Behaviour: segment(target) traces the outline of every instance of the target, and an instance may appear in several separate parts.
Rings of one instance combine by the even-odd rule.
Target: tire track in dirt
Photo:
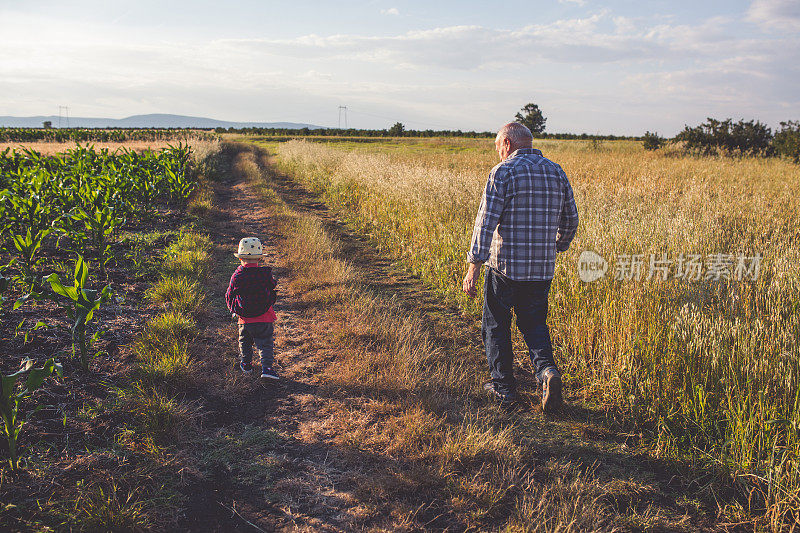
[[[307,530],[320,531],[349,531],[351,522],[361,517],[357,497],[339,487],[371,461],[342,451],[314,438],[301,438],[302,433],[318,434],[317,427],[324,422],[326,398],[318,390],[320,372],[335,359],[335,354],[315,349],[311,326],[316,311],[297,299],[290,289],[288,279],[292,275],[279,251],[285,248],[273,212],[262,206],[263,202],[242,177],[234,175],[213,184],[217,211],[205,227],[215,244],[214,255],[215,266],[207,291],[211,296],[206,310],[207,326],[196,342],[203,364],[204,384],[198,392],[210,413],[205,424],[213,428],[242,424],[256,424],[276,429],[282,438],[267,450],[275,467],[270,484],[256,489],[241,486],[224,470],[199,490],[190,505],[186,525],[191,530],[202,531]],[[256,362],[253,374],[245,377],[235,366],[238,359],[235,323],[225,308],[224,295],[230,275],[238,263],[233,254],[240,238],[252,235],[261,238],[268,264],[273,266],[278,283],[278,300],[276,304],[275,365],[282,378],[280,382],[260,383]]]

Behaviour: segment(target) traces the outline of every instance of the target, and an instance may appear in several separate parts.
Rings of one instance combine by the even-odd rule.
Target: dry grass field
[[[22,406],[33,413],[21,433],[22,461],[18,469],[0,468],[0,522],[11,531],[252,531],[710,531],[789,531],[798,520],[798,270],[798,167],[779,160],[692,158],[673,152],[643,152],[637,143],[540,142],[544,154],[563,165],[572,181],[582,222],[571,250],[559,257],[551,298],[551,331],[565,377],[568,406],[559,417],[544,417],[520,337],[515,339],[522,400],[513,411],[494,404],[481,388],[488,375],[477,323],[481,304],[460,294],[465,254],[487,172],[498,160],[488,139],[398,139],[364,143],[339,138],[331,143],[296,141],[254,144],[192,141],[194,190],[187,203],[135,221],[117,236],[107,278],[123,298],[98,310],[95,320],[108,326],[87,372],[68,355],[69,333],[56,305],[44,302],[13,308],[23,288],[15,281],[3,295],[0,361],[11,372],[22,358],[53,354],[65,361],[64,378],[51,378]],[[259,234],[279,280],[275,345],[280,382],[266,384],[237,370],[236,328],[223,302],[239,238]],[[580,280],[577,262],[581,250],[593,250],[609,262],[607,274],[591,284]],[[55,237],[47,243],[39,270],[66,272]],[[648,279],[650,253],[672,260],[666,280]],[[736,275],[735,257],[758,255],[760,270]],[[700,275],[676,277],[681,253],[687,271],[692,255],[700,255]],[[728,274],[705,261],[719,252],[731,255]],[[644,256],[641,275],[619,269],[636,254]],[[32,326],[43,317],[51,328]]]
[[[800,167],[779,159],[686,157],[674,152],[644,152],[636,142],[536,141],[546,156],[563,166],[572,183],[581,218],[580,228],[570,250],[559,257],[551,297],[550,322],[559,364],[565,369],[568,389],[589,404],[602,406],[614,427],[644,434],[655,456],[687,458],[724,476],[748,502],[743,514],[762,514],[775,531],[796,520],[800,502],[800,358],[797,343],[800,333],[800,203],[798,199]],[[468,301],[459,293],[469,237],[487,172],[498,160],[490,140],[438,139],[375,144],[287,142],[276,146],[281,168],[318,192],[379,246],[432,286],[442,298],[457,303],[467,312],[477,316],[480,304]],[[609,271],[601,280],[586,284],[578,276],[578,255],[590,249],[609,261]],[[649,275],[651,255],[666,268],[667,279]],[[641,259],[640,271],[630,267]]]

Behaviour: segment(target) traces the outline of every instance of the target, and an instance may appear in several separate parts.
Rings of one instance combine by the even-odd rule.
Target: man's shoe
[[[239,366],[239,367],[242,372],[246,374],[250,374],[252,371],[252,365],[253,364],[249,363],[246,365],[241,362],[240,361]]]
[[[484,384],[484,390],[490,393],[491,396],[502,405],[509,405],[517,401],[517,396],[515,393],[507,392],[503,392],[498,390],[493,382],[491,381]]]
[[[541,382],[542,388],[542,407],[545,414],[551,415],[559,411],[563,407],[562,390],[562,384],[560,374],[554,369],[546,369],[543,373]]]
[[[261,375],[261,379],[264,380],[278,380],[280,379],[276,372],[270,367],[262,371]]]

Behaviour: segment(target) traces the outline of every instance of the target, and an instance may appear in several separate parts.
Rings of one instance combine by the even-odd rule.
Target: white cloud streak
[[[669,61],[706,58],[716,60],[756,49],[776,47],[775,40],[743,40],[724,30],[731,20],[721,18],[711,19],[695,26],[661,24],[643,28],[636,25],[635,21],[621,17],[612,18],[603,12],[584,18],[560,20],[550,24],[527,26],[517,30],[496,29],[479,26],[455,26],[413,31],[390,37],[355,35],[334,35],[328,36],[308,35],[286,40],[260,39],[234,39],[219,41],[219,45],[256,53],[304,58],[347,58],[370,62],[385,63],[406,68],[442,68],[458,70],[490,69],[511,64],[537,64],[547,62],[574,64],[626,62]],[[600,23],[613,22],[613,29],[608,31],[599,30]]]
[[[748,19],[768,30],[775,30],[783,32],[795,32],[800,31],[800,2],[797,0],[754,0],[748,11]]]

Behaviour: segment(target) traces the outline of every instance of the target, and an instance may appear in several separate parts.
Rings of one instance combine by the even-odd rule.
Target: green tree
[[[533,133],[543,133],[545,129],[546,118],[544,116],[538,105],[531,103],[527,103],[515,117],[515,121],[525,125]]]
[[[657,134],[659,133],[652,133],[647,131],[643,138],[643,146],[645,150],[656,150],[662,146],[665,140]]]
[[[405,127],[401,122],[396,122],[388,131],[389,135],[396,137],[403,136],[405,131]]]
[[[791,158],[796,162],[800,162],[800,121],[788,121],[780,123],[782,129],[775,134],[773,141],[773,147],[778,154]]]
[[[734,124],[733,119],[719,120],[708,118],[706,122],[693,128],[688,126],[674,138],[678,141],[682,141],[688,151],[698,152],[704,154],[728,154],[771,155],[773,150],[772,144],[773,138],[770,128],[758,121],[752,120],[748,121],[740,120]]]

